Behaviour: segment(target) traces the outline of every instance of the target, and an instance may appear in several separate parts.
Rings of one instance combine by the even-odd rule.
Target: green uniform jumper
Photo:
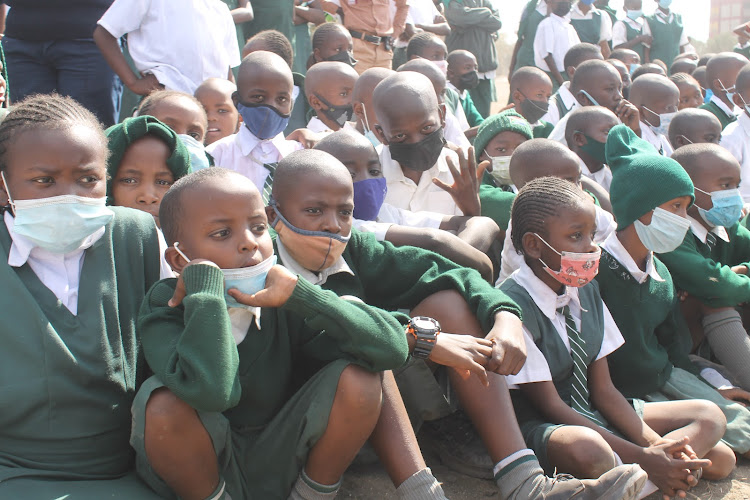
[[[495,43],[496,33],[503,26],[498,13],[491,0],[450,0],[446,9],[446,18],[452,29],[451,34],[445,39],[449,51],[461,49],[470,51],[476,57],[480,74],[496,70],[498,66],[498,61]],[[490,79],[480,78],[478,87],[469,91],[476,108],[485,119],[489,116],[491,105],[496,99],[494,80]]]
[[[576,31],[582,43],[590,43],[598,46],[600,41],[601,35],[602,11],[593,11],[591,19],[571,19],[570,23]]]
[[[136,332],[136,318],[145,293],[159,278],[159,247],[154,219],[145,212],[110,206],[115,215],[101,238],[85,251],[80,279],[77,315],[72,314],[55,295],[37,276],[28,263],[16,268],[7,264],[12,241],[5,225],[0,223],[0,277],[4,289],[0,297],[0,308],[5,319],[0,326],[0,448],[0,498],[32,500],[63,498],[74,500],[113,498],[154,498],[133,472],[133,451],[128,444],[131,425],[130,407],[145,369]]]
[[[700,105],[699,109],[707,110],[713,114],[719,119],[722,129],[723,130],[729,124],[737,120],[737,116],[733,115],[727,115],[723,109],[719,107],[715,102],[709,101],[710,102]]]
[[[138,321],[146,359],[155,374],[139,391],[133,406],[134,421],[132,443],[137,453],[138,473],[158,492],[166,498],[175,497],[148,465],[143,438],[146,403],[151,392],[163,384],[182,400],[197,410],[204,426],[211,436],[228,493],[238,499],[286,499],[307,460],[308,453],[325,431],[341,373],[348,364],[354,363],[374,372],[398,368],[406,361],[408,349],[403,326],[391,315],[360,302],[344,300],[300,278],[291,296],[281,308],[262,308],[259,329],[253,320],[243,341],[236,346],[224,296],[224,277],[220,269],[206,265],[189,266],[182,274],[187,295],[179,307],[169,307],[167,303],[174,293],[177,279],[162,280],[148,291]]]
[[[653,38],[650,51],[650,63],[658,59],[665,63],[666,67],[670,68],[674,60],[680,52],[680,41],[683,30],[682,18],[679,14],[673,13],[672,23],[667,24],[656,19],[656,13],[650,16],[646,16],[646,22],[648,22],[652,37]]]
[[[554,125],[548,122],[540,120],[538,125],[533,126],[533,138],[548,138],[551,133],[554,129]],[[556,105],[560,105],[559,104],[556,100]]]
[[[516,56],[516,63],[514,71],[520,68],[530,66],[535,66],[534,41],[538,26],[545,17],[536,9],[538,2],[537,0],[531,0],[526,6],[519,25],[518,36],[522,41]]]
[[[625,26],[626,30],[626,35],[627,41],[630,41],[642,34],[642,30],[637,30],[631,26],[626,22],[622,22]],[[641,61],[645,61],[645,45],[641,42],[630,48],[634,51],[639,55]]]
[[[263,30],[278,30],[287,37],[294,48],[295,44],[295,30],[293,22],[294,2],[287,0],[252,0],[252,5],[254,13],[254,20],[243,25],[245,41]]]
[[[733,48],[733,51],[742,55],[749,59],[750,59],[750,45],[746,45],[748,46],[741,47],[737,46]]]
[[[627,397],[636,397],[651,401],[662,401],[692,399],[704,399],[716,403],[723,411],[727,419],[727,429],[723,438],[726,444],[736,452],[743,454],[750,450],[750,410],[725,398],[701,378],[699,368],[691,362],[688,356],[692,346],[692,340],[680,309],[680,303],[675,293],[671,276],[665,265],[654,256],[653,266],[663,281],[657,281],[649,276],[643,283],[639,283],[622,264],[606,251],[602,250],[601,264],[596,280],[599,284],[602,298],[610,311],[625,340],[625,344],[607,357],[613,383]]]

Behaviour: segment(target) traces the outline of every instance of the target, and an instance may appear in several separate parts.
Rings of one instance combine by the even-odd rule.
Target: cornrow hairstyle
[[[547,227],[548,220],[552,217],[559,216],[562,210],[578,206],[586,201],[586,194],[574,184],[558,177],[547,176],[534,179],[528,182],[524,187],[520,189],[511,207],[511,240],[518,254],[523,255],[523,236],[527,233],[536,233],[545,238],[548,234]]]
[[[427,47],[439,39],[436,35],[430,32],[424,31],[414,35],[409,41],[406,50],[406,57],[407,61],[411,59],[413,55],[418,55]]]
[[[13,105],[5,118],[0,124],[0,170],[5,171],[7,167],[6,157],[9,146],[17,135],[24,132],[35,130],[53,130],[68,129],[75,125],[82,125],[90,128],[96,132],[100,137],[103,150],[107,151],[107,140],[105,136],[103,127],[94,114],[70,97],[64,97],[54,93],[33,95]]]
[[[291,69],[293,65],[293,49],[291,43],[284,34],[276,30],[269,29],[271,30],[264,30],[259,32],[248,40],[247,44],[258,43],[263,44],[265,50],[276,54],[282,58]]]
[[[674,74],[669,77],[670,81],[676,84],[681,83],[694,81],[697,82],[693,76],[687,73],[680,72]]]
[[[346,28],[339,24],[334,22],[327,22],[318,26],[313,33],[311,41],[311,46],[312,50],[307,62],[307,68],[309,69],[316,62],[314,54],[315,49],[321,49],[330,35],[336,32],[345,32]]]

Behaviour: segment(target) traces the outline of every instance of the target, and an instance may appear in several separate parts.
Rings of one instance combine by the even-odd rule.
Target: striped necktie
[[[269,170],[269,174],[265,179],[263,188],[262,193],[262,199],[265,205],[268,205],[269,200],[271,196],[274,175],[278,164],[276,163],[268,163],[263,166]]]
[[[581,336],[575,325],[568,305],[563,307],[562,312],[565,318],[566,328],[571,349],[571,355],[573,362],[573,374],[571,398],[572,408],[598,425],[605,426],[592,411],[589,401],[589,393],[587,381],[587,372],[586,353],[584,349],[585,341]]]
[[[717,239],[716,235],[711,232],[708,232],[706,238],[706,244],[709,248],[709,251],[712,251],[716,245],[717,241]]]

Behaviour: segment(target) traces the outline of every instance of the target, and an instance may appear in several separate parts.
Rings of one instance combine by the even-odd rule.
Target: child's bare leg
[[[734,467],[736,459],[733,452],[727,446],[720,442],[726,428],[726,420],[722,412],[716,405],[704,400],[685,400],[660,403],[649,403],[645,405],[643,419],[653,430],[669,439],[678,440],[687,435],[690,439],[689,443],[699,458],[709,458],[712,462],[712,466],[703,469],[703,477],[709,479],[720,479],[729,475]]]
[[[163,481],[181,498],[187,500],[202,500],[209,497],[217,488],[219,481],[219,474],[217,460],[211,439],[194,409],[178,398],[168,388],[160,388],[153,392],[146,405],[145,434],[145,449],[150,465]]]
[[[560,472],[567,473],[579,478],[597,478],[616,466],[615,456],[611,448],[601,435],[595,431],[586,427],[576,426],[562,426],[553,431],[548,442],[547,453],[549,463]]]
[[[310,479],[322,485],[332,485],[337,483],[358,452],[372,433],[377,423],[381,411],[382,389],[380,373],[373,373],[355,365],[349,365],[342,371],[329,417],[327,429],[310,451],[304,471]]]

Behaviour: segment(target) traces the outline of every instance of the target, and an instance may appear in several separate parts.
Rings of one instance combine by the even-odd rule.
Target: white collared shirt
[[[561,99],[565,107],[570,110],[568,114],[576,108],[580,106],[580,104],[570,91],[570,81],[562,83],[557,92],[557,99]],[[554,100],[550,99],[548,112],[540,120],[556,125],[561,120],[559,110]]]
[[[325,284],[328,278],[333,275],[339,273],[346,273],[354,276],[354,273],[341,255],[330,267],[324,269],[317,274],[305,268],[300,264],[291,256],[279,237],[276,241],[280,263],[291,272],[300,276],[312,284],[321,286]]]
[[[526,263],[522,262],[521,266],[511,277],[527,291],[538,308],[552,323],[568,351],[571,351],[567,330],[565,316],[558,310],[567,305],[576,328],[580,331],[582,310],[579,297],[578,288],[565,286],[562,295],[558,295],[540,279],[534,273]],[[515,388],[520,384],[548,381],[552,380],[548,364],[542,353],[536,345],[531,334],[524,325],[524,335],[527,351],[527,360],[517,375],[510,375],[506,377],[509,387]],[[604,325],[603,340],[596,360],[602,359],[625,343],[622,335],[606,305],[602,301]]]
[[[418,183],[414,182],[405,176],[399,163],[391,158],[389,147],[384,145],[380,155],[382,170],[387,182],[387,191],[385,202],[397,208],[409,210],[413,212],[426,211],[434,212],[446,215],[463,215],[453,199],[449,193],[433,183],[432,179],[437,178],[450,185],[454,182],[446,160],[449,156],[457,167],[459,165],[457,154],[447,148],[443,148],[435,165],[428,170],[422,173]]]
[[[692,232],[702,243],[706,244],[706,241],[709,230],[704,227],[702,223],[690,216],[687,217],[690,223],[690,228]],[[726,229],[722,226],[715,226],[709,231],[720,239],[728,243],[730,241]]]
[[[588,20],[593,19],[595,13],[599,11],[601,20],[600,29],[600,35],[599,42],[612,40],[612,23],[611,19],[607,13],[598,9],[592,5],[589,11],[585,14],[581,10],[578,2],[575,2],[571,8],[570,17],[571,20]]]
[[[282,133],[268,140],[260,140],[250,132],[246,126],[241,126],[238,133],[225,137],[205,147],[207,151],[213,158],[216,166],[233,170],[249,178],[262,193],[265,181],[270,172],[263,164],[275,163],[292,152],[303,148],[301,144],[295,141],[286,140]]]
[[[667,137],[661,134],[656,134],[646,122],[642,121],[640,122],[641,134],[641,138],[647,141],[655,148],[656,152],[662,155],[670,158],[674,151]]]
[[[457,117],[451,113],[446,113],[444,128],[444,136],[446,140],[465,151],[468,151],[471,144],[461,127],[461,126]],[[458,106],[462,109],[460,102]]]
[[[205,80],[212,77],[226,79],[230,68],[238,66],[241,61],[234,22],[227,6],[214,0],[192,0],[188,2],[169,0],[115,0],[97,23],[117,39],[127,34],[129,50],[138,71],[145,74],[151,73],[168,89],[178,90],[192,95],[197,87]]]
[[[424,211],[414,212],[407,210],[394,207],[387,203],[383,203],[375,221],[353,219],[353,227],[358,230],[364,232],[373,233],[378,241],[385,241],[387,232],[392,225],[397,225],[415,228],[428,228],[439,229],[442,222],[446,216],[438,213]]]
[[[245,338],[252,323],[255,322],[257,329],[260,330],[261,307],[246,306],[248,307],[235,307],[227,308],[228,313],[233,336],[235,341],[235,345],[239,345]]]
[[[454,115],[458,121],[458,126],[460,130],[464,132],[471,127],[466,117],[461,100],[457,104],[456,109]],[[464,98],[467,91],[461,92],[450,81],[446,80],[446,88],[449,88],[453,90],[458,94],[460,99]]]
[[[592,180],[604,188],[609,193],[612,179],[612,173],[609,167],[605,164],[601,169],[596,172],[591,172],[583,160],[579,156],[579,161],[582,175]]]
[[[566,130],[568,121],[573,111],[582,106],[576,100],[576,103],[564,117],[557,122],[547,139],[562,143],[567,149],[568,145],[566,135]]]
[[[721,135],[720,145],[728,150],[737,160],[740,164],[741,168],[741,181],[739,189],[745,203],[750,203],[750,118],[744,110],[738,117],[738,120],[727,125]]]
[[[550,72],[550,69],[545,59],[549,54],[552,54],[557,68],[561,73],[565,70],[564,63],[564,57],[568,50],[574,45],[581,42],[575,30],[570,24],[570,20],[567,16],[563,18],[552,13],[548,17],[541,21],[537,29],[534,42],[535,65],[544,71]]]
[[[36,246],[28,239],[14,232],[14,218],[7,210],[4,215],[4,221],[12,240],[12,244],[9,252],[8,263],[11,267],[22,267],[27,262],[41,282],[48,288],[73,315],[77,315],[80,276],[83,265],[85,250],[89,248],[101,238],[105,232],[104,226],[85,239],[79,248],[66,254],[54,253]]]
[[[627,29],[626,24],[640,33],[643,33],[645,23],[642,17],[637,20],[633,20],[626,16],[625,18],[616,22],[613,27],[612,38],[612,44],[614,48],[629,41],[627,37]]]
[[[409,0],[408,5],[408,12],[406,20],[406,24],[410,24],[415,27],[419,24],[424,25],[433,25],[436,17],[441,15],[440,14],[435,5],[431,0]],[[409,41],[404,41],[399,38],[393,43],[396,48],[402,48],[407,47]]]
[[[501,255],[501,268],[498,279],[495,285],[497,287],[514,272],[521,267],[524,262],[524,258],[522,254],[517,253],[511,238],[512,224],[510,220],[505,235],[503,248]],[[595,243],[600,244],[615,232],[617,225],[612,215],[598,206],[595,206],[596,210],[596,221],[597,229],[594,239]]]
[[[313,116],[307,124],[306,128],[312,132],[323,135],[327,135],[335,131],[331,129],[316,116]],[[345,122],[344,126],[339,130],[352,130],[356,131],[355,127],[353,126],[351,122]]]
[[[664,12],[657,8],[655,12],[655,16],[656,21],[665,24],[671,24],[674,19],[674,13],[670,10],[670,14],[664,14]],[[682,47],[690,44],[684,25],[679,42],[679,46]],[[643,29],[642,34],[651,36],[651,31],[648,22],[643,22]],[[650,46],[645,44],[643,45]]]
[[[638,283],[643,284],[649,276],[656,281],[661,282],[665,280],[658,274],[654,264],[654,256],[653,252],[648,252],[645,271],[641,270],[628,251],[622,244],[617,236],[617,233],[612,233],[600,246],[616,259],[631,275]]]

